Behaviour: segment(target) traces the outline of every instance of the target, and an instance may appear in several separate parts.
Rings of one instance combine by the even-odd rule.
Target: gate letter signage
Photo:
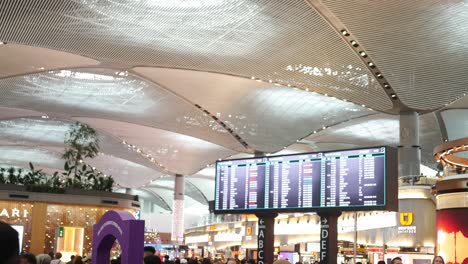
[[[265,221],[263,218],[259,218],[258,223],[258,236],[257,234],[258,248],[257,263],[260,264],[264,264],[265,262],[265,236],[266,228]]]
[[[329,263],[329,254],[330,242],[329,236],[330,238],[329,230],[330,232],[330,227],[328,223],[328,218],[324,216],[319,217],[321,221],[320,238],[320,263]]]

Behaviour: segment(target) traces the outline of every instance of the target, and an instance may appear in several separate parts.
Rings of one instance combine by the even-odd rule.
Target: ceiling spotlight
[[[391,94],[391,98],[396,99],[397,97],[397,95],[393,93]]]
[[[366,52],[362,51],[360,53],[361,57],[366,58],[367,56]]]
[[[253,80],[255,80],[255,77],[253,76],[250,78]]]
[[[369,62],[368,65],[369,67],[374,68],[375,66],[376,65],[372,62]]]
[[[309,90],[309,88],[307,88],[304,90],[308,92]]]
[[[382,78],[384,76],[380,73],[378,73],[375,75],[379,78]]]
[[[350,35],[348,31],[347,33],[347,30],[342,30],[341,32],[343,36],[349,36]]]
[[[391,88],[389,84],[388,83],[384,83],[384,88],[389,89]]]
[[[0,45],[6,45],[8,43],[1,41],[0,40]]]
[[[353,40],[350,42],[353,47],[357,47],[360,45],[354,40]]]

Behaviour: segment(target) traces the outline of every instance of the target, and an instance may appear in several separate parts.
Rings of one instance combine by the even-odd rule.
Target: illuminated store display
[[[466,221],[468,217],[468,213],[465,208],[454,208],[450,209],[437,210],[437,227],[438,235],[437,242],[438,254],[444,258],[446,263],[468,263],[468,227]]]

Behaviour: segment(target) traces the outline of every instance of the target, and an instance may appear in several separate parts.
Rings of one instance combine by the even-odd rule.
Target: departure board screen
[[[216,168],[215,213],[241,213],[273,210],[278,212],[299,211],[320,211],[326,209],[353,210],[364,210],[391,209],[392,205],[397,203],[397,180],[396,173],[397,167],[396,150],[388,147],[375,147],[371,148],[297,154],[293,155],[260,157],[245,159],[217,161]],[[391,196],[387,196],[388,191],[392,192]]]

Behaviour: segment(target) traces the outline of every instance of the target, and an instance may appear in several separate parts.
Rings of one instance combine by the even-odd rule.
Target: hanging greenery
[[[0,184],[6,184],[25,185],[28,191],[62,193],[68,188],[77,189],[103,191],[111,192],[114,184],[114,179],[110,176],[106,176],[101,172],[84,162],[84,159],[91,159],[97,156],[99,152],[99,137],[97,131],[88,125],[77,122],[70,129],[66,135],[64,142],[66,146],[65,151],[62,157],[65,160],[63,173],[55,172],[51,175],[46,174],[40,170],[36,170],[33,164],[29,161],[29,170],[26,174],[23,169],[11,167],[7,168],[0,168]]]

